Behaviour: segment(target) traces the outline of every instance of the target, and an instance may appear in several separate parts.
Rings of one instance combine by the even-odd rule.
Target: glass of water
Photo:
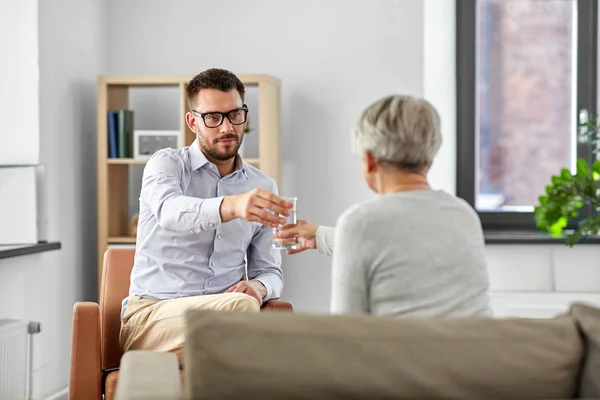
[[[297,238],[293,237],[294,238],[279,239],[281,238],[274,238],[273,247],[278,250],[290,250],[299,248],[301,244],[297,242]],[[285,200],[292,203],[293,207],[289,209],[290,215],[286,219],[285,225],[294,225],[297,223],[296,214],[297,201],[297,197],[281,197]],[[278,232],[277,228],[274,229],[276,234]]]

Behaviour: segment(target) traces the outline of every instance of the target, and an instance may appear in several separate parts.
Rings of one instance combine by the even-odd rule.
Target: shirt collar
[[[249,179],[247,172],[246,166],[242,159],[242,158],[238,153],[236,156],[236,166],[235,171],[241,171],[245,178],[248,179]]]
[[[193,170],[197,170],[201,168],[205,165],[209,163],[207,159],[200,149],[196,138],[190,146],[189,155],[190,153],[190,162]]]
[[[190,152],[189,150],[190,157],[190,161],[192,168],[194,171],[199,169],[210,163],[200,149],[196,138],[190,146]],[[246,179],[249,179],[247,173],[245,164],[238,153],[235,160],[235,167],[234,174],[241,171]]]

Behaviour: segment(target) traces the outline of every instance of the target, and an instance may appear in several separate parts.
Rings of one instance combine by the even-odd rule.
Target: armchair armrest
[[[79,302],[74,305],[73,314],[72,330],[71,353],[71,368],[70,373],[69,396],[70,400],[101,399],[101,377],[100,326],[99,307],[97,303],[89,302]]]
[[[287,311],[291,312],[293,311],[293,307],[291,303],[285,301],[279,300],[270,300],[266,302],[265,302],[261,308],[261,311]]]
[[[173,353],[154,351],[132,350],[125,353],[121,359],[119,375],[115,396],[115,400],[135,400],[150,399],[173,400],[180,400],[182,396],[181,381],[177,356]]]

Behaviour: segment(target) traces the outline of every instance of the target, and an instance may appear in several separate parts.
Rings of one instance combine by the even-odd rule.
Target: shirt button
[[[219,180],[220,183],[224,183],[223,182],[222,178],[221,180]]]
[[[215,262],[211,262],[211,266],[215,266]]]
[[[222,237],[219,233],[217,236],[217,239],[221,239]]]
[[[214,227],[214,223],[210,222],[209,225],[210,227]]]

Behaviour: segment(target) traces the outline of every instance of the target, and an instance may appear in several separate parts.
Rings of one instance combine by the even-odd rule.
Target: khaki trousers
[[[183,349],[185,334],[185,327],[184,312],[188,309],[197,309],[223,311],[235,311],[260,312],[260,304],[255,298],[243,293],[225,293],[221,294],[177,298],[164,300],[152,300],[134,296],[128,298],[127,306],[122,319],[120,335],[120,343],[123,351],[134,350],[153,350],[171,352],[176,354],[181,365],[183,358]]]

